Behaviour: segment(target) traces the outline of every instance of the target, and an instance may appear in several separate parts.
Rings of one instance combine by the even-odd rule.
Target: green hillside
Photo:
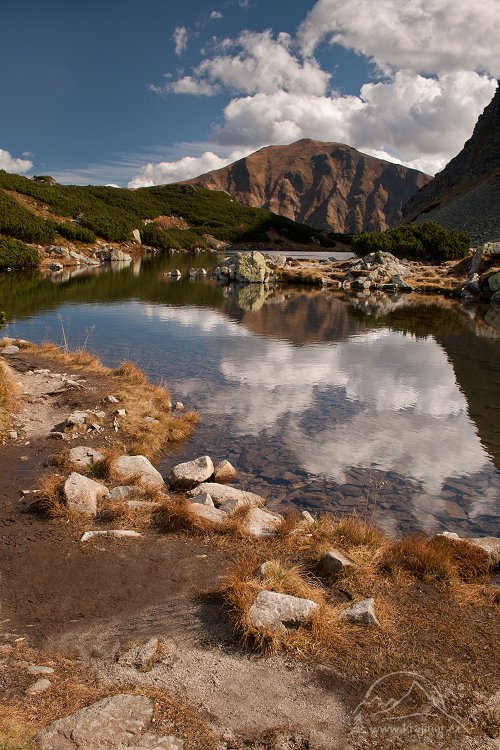
[[[64,186],[53,182],[48,178],[29,179],[0,170],[0,235],[41,244],[54,242],[57,235],[78,241],[92,243],[98,237],[108,241],[123,242],[131,239],[132,229],[139,229],[145,243],[160,249],[206,247],[205,235],[234,243],[268,241],[270,231],[277,245],[288,240],[301,243],[310,243],[312,235],[325,247],[335,245],[334,241],[307,227],[265,210],[244,206],[234,202],[227,194],[184,185],[166,185],[134,190],[97,186]],[[154,219],[160,216],[173,216],[183,218],[188,225],[186,229],[164,229],[155,224],[144,226],[143,219]]]

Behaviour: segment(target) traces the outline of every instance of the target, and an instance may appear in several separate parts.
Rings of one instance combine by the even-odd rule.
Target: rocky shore
[[[0,735],[8,748],[117,748],[187,750],[244,748],[256,750],[363,748],[367,743],[366,727],[353,726],[351,718],[370,685],[383,674],[412,671],[432,678],[455,720],[442,725],[444,748],[494,748],[498,729],[498,703],[490,691],[498,596],[490,576],[500,560],[498,539],[461,540],[452,535],[391,540],[360,519],[297,514],[286,517],[268,510],[265,498],[238,484],[238,467],[205,455],[178,464],[172,455],[168,473],[161,475],[152,462],[196,424],[180,403],[175,410],[169,395],[141,379],[142,407],[134,412],[139,374],[128,365],[110,372],[88,355],[4,340],[2,351],[12,386],[17,388],[17,409],[0,454],[13,471],[1,479],[0,523],[3,531],[0,648]],[[384,748],[400,747],[390,733],[381,735]],[[256,661],[248,652],[264,654]]]

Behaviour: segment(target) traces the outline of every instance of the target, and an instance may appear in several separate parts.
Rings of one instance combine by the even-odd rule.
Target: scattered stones
[[[231,500],[241,501],[241,504],[253,506],[265,506],[265,499],[258,495],[226,485],[214,482],[205,482],[187,493],[192,498],[201,493],[205,492],[209,493],[216,507],[220,507],[225,502]]]
[[[178,269],[173,269],[170,274],[171,278],[174,279],[178,280],[181,278],[182,274],[180,270]]]
[[[160,646],[160,642],[157,637],[153,637],[148,642],[130,649],[119,658],[119,663],[125,666],[129,666],[145,672],[150,670],[158,653]]]
[[[100,499],[107,496],[109,493],[106,486],[95,481],[76,472],[72,472],[64,485],[64,494],[68,509],[76,513],[89,516],[95,516],[97,513],[97,504]]]
[[[191,499],[191,502],[195,504],[205,505],[211,507],[215,507],[212,499],[209,493],[203,492]]]
[[[36,695],[45,691],[51,687],[51,683],[49,679],[45,678],[40,678],[33,684],[27,688],[26,693],[28,695]]]
[[[82,469],[87,469],[93,464],[104,460],[104,455],[98,451],[88,446],[80,446],[71,449],[69,452],[69,459],[72,464]]]
[[[336,549],[331,549],[322,556],[321,563],[321,567],[323,572],[328,575],[334,575],[343,572],[347,569],[353,567],[354,564],[352,560],[351,560]]]
[[[309,621],[314,614],[319,612],[320,606],[311,600],[265,590],[258,594],[249,611],[248,620],[251,627],[265,627],[274,630],[283,630],[287,627],[300,625]]]
[[[214,479],[216,483],[228,483],[232,481],[236,478],[237,474],[236,470],[228,460],[223,460],[216,465],[214,472]]]
[[[259,538],[266,538],[275,535],[283,521],[282,516],[272,513],[257,507],[251,507],[248,511],[242,522],[244,530],[250,535]]]
[[[81,542],[86,542],[92,539],[97,538],[105,537],[120,538],[141,538],[142,534],[136,531],[132,530],[127,530],[120,529],[116,530],[102,530],[88,531],[83,534],[80,539]]]
[[[376,616],[374,598],[368,598],[352,605],[342,611],[340,615],[341,619],[351,623],[359,624],[381,626]]]
[[[160,488],[164,487],[164,481],[162,476],[146,457],[141,455],[135,456],[122,456],[113,460],[110,466],[110,473],[120,481],[131,483],[135,482],[145,487]]]
[[[209,456],[205,455],[198,458],[192,461],[181,463],[173,467],[169,474],[168,481],[171,487],[175,489],[191,489],[204,482],[212,476],[214,472],[214,466],[212,461]]]

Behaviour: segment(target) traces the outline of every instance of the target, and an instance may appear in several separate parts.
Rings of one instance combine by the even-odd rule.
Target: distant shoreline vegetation
[[[364,232],[354,237],[352,241],[352,248],[355,253],[362,256],[375,251],[391,252],[395,257],[421,261],[443,262],[450,260],[457,260],[467,256],[470,250],[471,239],[468,233],[455,230],[448,230],[433,222],[418,224],[413,224],[396,227],[381,233]]]

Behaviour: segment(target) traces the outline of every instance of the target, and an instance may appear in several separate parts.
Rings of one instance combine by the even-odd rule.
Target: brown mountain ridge
[[[236,201],[250,206],[264,208],[317,229],[353,234],[363,231],[382,231],[396,224],[402,218],[402,205],[433,178],[424,173],[365,154],[345,144],[304,139],[289,145],[266,147],[223,168],[209,172],[186,182],[191,184],[229,193]]]
[[[478,120],[471,137],[465,144],[461,152],[448,163],[444,170],[439,173],[404,205],[403,212],[406,222],[435,221],[446,228],[467,230],[475,242],[500,240],[500,85],[492,100]]]

